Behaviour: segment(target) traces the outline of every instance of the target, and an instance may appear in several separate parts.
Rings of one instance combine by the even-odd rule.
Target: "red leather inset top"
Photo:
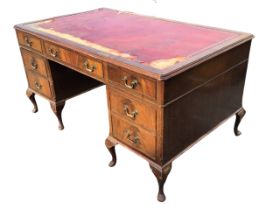
[[[219,43],[232,38],[238,35],[237,33],[223,30],[197,26],[189,24],[170,21],[111,10],[109,9],[101,9],[74,15],[59,17],[55,18],[48,22],[43,22],[37,25],[45,29],[50,29],[60,33],[68,34],[74,37],[112,49],[131,55],[133,59],[141,63],[149,63],[158,60],[165,59],[169,59],[177,57],[189,57],[195,54],[211,47]]]

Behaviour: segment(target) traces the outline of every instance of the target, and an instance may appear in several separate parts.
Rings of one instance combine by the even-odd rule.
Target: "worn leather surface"
[[[237,33],[193,25],[143,16],[134,14],[107,9],[101,9],[73,15],[54,18],[49,21],[45,21],[38,24],[36,26],[44,29],[48,32],[54,31],[54,35],[59,34],[63,34],[67,40],[72,37],[73,41],[85,40],[90,43],[92,43],[114,50],[114,53],[119,52],[121,57],[123,55],[130,59],[135,60],[141,63],[152,64],[160,64],[168,66],[168,62],[175,62],[187,59],[197,53],[210,48],[222,42],[237,36]]]

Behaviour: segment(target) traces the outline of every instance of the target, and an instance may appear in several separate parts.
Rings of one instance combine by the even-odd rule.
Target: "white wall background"
[[[280,163],[279,82],[280,41],[279,36],[279,7],[276,0],[257,1],[247,0],[224,1],[220,0],[205,1],[153,0],[132,1],[118,0],[40,1],[30,0],[20,1],[10,0],[0,2],[0,57],[1,61],[0,92],[0,206],[1,210],[27,210],[118,209],[193,209],[235,210],[240,209],[280,209],[280,170]],[[106,165],[111,158],[104,145],[104,141],[108,134],[108,120],[105,88],[103,87],[68,101],[63,112],[65,130],[61,132],[57,128],[57,122],[46,100],[37,97],[39,112],[35,114],[31,113],[32,106],[25,95],[27,85],[15,34],[13,28],[14,24],[60,15],[90,10],[100,7],[107,7],[183,21],[253,33],[257,37],[253,40],[244,96],[244,105],[247,110],[247,114],[240,127],[244,134],[237,138],[233,135],[234,118],[230,119],[175,161],[165,187],[167,198],[165,204],[156,201],[157,185],[156,180],[145,161],[121,146],[117,147],[118,163],[113,169]]]

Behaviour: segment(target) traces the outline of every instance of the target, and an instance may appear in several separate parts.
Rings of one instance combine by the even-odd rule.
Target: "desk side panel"
[[[171,103],[164,108],[164,115],[163,164],[165,164],[173,159],[181,153],[187,148],[194,144],[198,140],[213,129],[220,123],[232,115],[242,107],[242,98],[246,74],[248,59],[239,64],[235,65],[228,69],[224,69],[218,76],[212,78],[202,85],[199,85],[187,94],[183,96],[179,99]],[[209,66],[209,71],[215,70],[215,67]],[[249,51],[248,49],[245,57],[248,57]],[[190,73],[190,77],[194,78],[195,76]]]
[[[237,65],[244,61],[248,59],[251,41],[249,41],[241,45],[223,53],[205,62],[182,73],[165,81],[164,103],[167,103],[187,93],[193,89],[222,73],[230,68],[235,65]]]

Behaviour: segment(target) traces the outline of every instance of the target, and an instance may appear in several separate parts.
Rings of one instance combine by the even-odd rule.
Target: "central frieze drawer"
[[[100,62],[94,59],[86,57],[87,56],[81,56],[80,54],[78,62],[78,66],[80,70],[88,75],[93,77],[97,77],[101,79],[103,79],[103,67],[102,62]]]
[[[78,65],[78,54],[72,51],[56,45],[48,42],[44,42],[45,51],[46,55],[47,55],[52,58],[58,61],[61,61],[74,67],[77,67]]]

